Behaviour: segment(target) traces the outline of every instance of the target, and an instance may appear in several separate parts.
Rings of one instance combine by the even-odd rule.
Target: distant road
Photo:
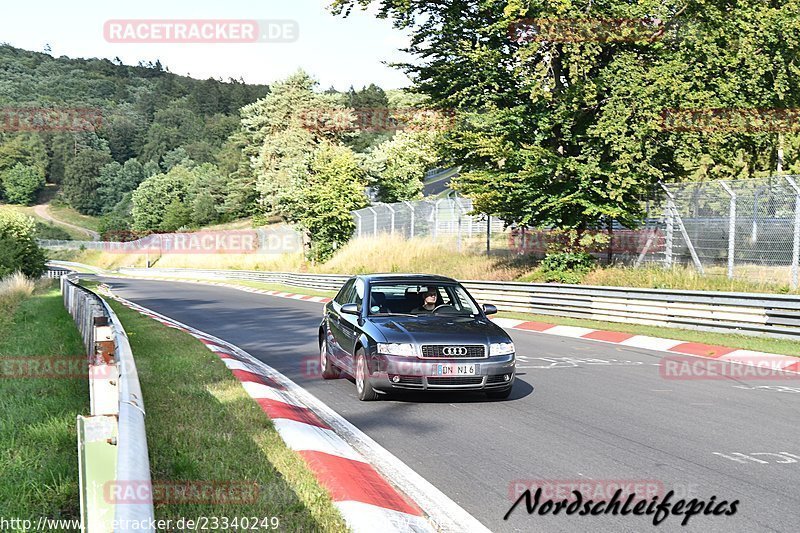
[[[49,211],[49,204],[42,204],[34,206],[34,210],[37,216],[53,223],[71,228],[87,235],[94,241],[100,241],[100,234],[92,230],[63,221],[52,216]]]

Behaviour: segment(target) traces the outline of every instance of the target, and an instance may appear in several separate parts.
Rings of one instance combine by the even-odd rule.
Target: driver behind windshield
[[[423,294],[423,305],[411,311],[411,313],[416,314],[421,314],[432,313],[437,306],[438,296],[438,291],[434,288],[428,288]]]

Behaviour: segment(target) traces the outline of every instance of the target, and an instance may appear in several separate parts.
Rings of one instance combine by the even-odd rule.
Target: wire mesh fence
[[[647,216],[636,228],[627,228],[614,221],[607,227],[590,228],[587,233],[600,237],[588,251],[602,260],[634,266],[656,263],[668,268],[677,265],[692,265],[702,274],[745,278],[752,281],[787,284],[794,288],[798,286],[800,254],[800,190],[797,176],[774,176],[762,179],[692,182],[664,185],[646,203]],[[475,213],[470,198],[450,198],[374,205],[352,213],[356,224],[355,237],[372,237],[388,233],[409,238],[424,237],[452,240],[459,251],[476,248],[542,256],[563,242],[564,234],[549,228],[530,228],[505,224],[502,220]]]
[[[697,182],[665,185],[664,220],[672,239],[665,248],[664,262],[668,266],[677,263],[691,263],[703,273],[726,275],[731,278],[738,277],[757,278],[761,281],[789,283],[793,289],[798,287],[798,245],[800,241],[800,189],[795,176],[775,176],[767,178],[742,180]]]
[[[491,249],[507,249],[511,234],[502,220],[473,212],[472,200],[466,198],[443,198],[443,199],[385,204],[378,204],[353,212],[356,224],[355,237],[376,237],[382,234],[396,235],[408,238],[429,237],[435,239],[454,241],[459,250],[484,245]]]

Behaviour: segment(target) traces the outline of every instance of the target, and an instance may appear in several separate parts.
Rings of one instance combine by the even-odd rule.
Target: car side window
[[[364,298],[365,292],[365,283],[363,279],[357,278],[355,282],[355,286],[353,290],[348,299],[349,303],[354,303],[361,306]]]
[[[336,297],[334,299],[335,302],[341,305],[349,302],[349,296],[352,291],[351,290],[355,280],[351,279],[346,282],[340,290]]]

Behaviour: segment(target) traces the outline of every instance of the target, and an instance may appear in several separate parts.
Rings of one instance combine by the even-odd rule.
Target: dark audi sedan
[[[461,284],[450,278],[428,275],[377,274],[352,277],[344,284],[335,298],[325,306],[323,319],[319,329],[320,360],[322,376],[327,379],[338,378],[343,371],[354,378],[359,400],[368,401],[395,390],[482,390],[491,398],[507,398],[511,391],[515,376],[515,346],[504,330],[486,318],[498,310],[492,304],[479,305]]]

